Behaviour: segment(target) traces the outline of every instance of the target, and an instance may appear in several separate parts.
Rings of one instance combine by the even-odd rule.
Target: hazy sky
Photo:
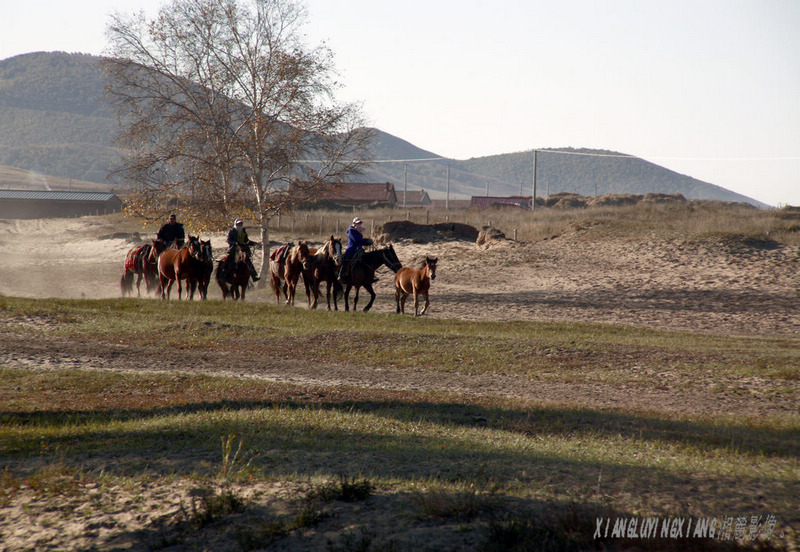
[[[768,203],[800,205],[800,0],[579,0],[559,2],[532,0],[407,0],[402,3],[374,0],[306,0],[310,17],[306,30],[311,44],[324,40],[333,52],[344,87],[341,99],[361,101],[372,125],[437,154],[458,159],[550,147],[584,147],[613,150],[633,155]],[[103,52],[106,17],[111,11],[156,13],[160,0],[86,0],[78,4],[54,0],[0,1],[0,59],[31,51]]]

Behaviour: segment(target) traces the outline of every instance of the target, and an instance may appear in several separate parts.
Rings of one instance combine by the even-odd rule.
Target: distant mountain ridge
[[[98,64],[100,58],[91,55],[38,52],[0,60],[0,164],[55,176],[104,184],[117,156],[112,142],[117,118],[105,101],[103,76]],[[425,189],[433,197],[465,198],[476,195],[531,195],[533,179],[533,152],[527,151],[453,161],[417,147],[400,138],[376,129],[373,156],[376,162],[360,181],[391,181],[398,191]],[[749,203],[762,207],[767,206],[753,199],[673,171],[638,158],[611,151],[564,148],[537,150],[537,197],[566,191],[588,196],[612,193],[680,193],[690,199],[711,199]]]

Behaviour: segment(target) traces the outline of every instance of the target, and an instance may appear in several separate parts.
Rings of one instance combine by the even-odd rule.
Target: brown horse
[[[213,270],[213,258],[211,240],[203,241],[201,239],[200,244],[201,248],[198,260],[202,263],[202,267],[197,267],[199,274],[197,285],[198,291],[202,300],[206,300],[207,296],[208,288]]]
[[[416,269],[409,267],[403,267],[395,275],[395,285],[396,293],[397,313],[404,313],[405,302],[409,294],[413,293],[414,301],[415,316],[424,315],[429,305],[429,290],[431,281],[436,278],[436,270],[438,258],[434,258],[426,257],[424,265],[421,269]],[[425,300],[425,304],[421,312],[419,310],[419,296],[424,296]]]
[[[205,276],[206,264],[202,259],[202,246],[198,237],[189,236],[189,240],[180,250],[168,249],[159,256],[158,266],[160,281],[160,292],[162,299],[169,299],[170,292],[174,282],[178,281],[178,296],[180,301],[182,292],[181,280],[187,280],[187,294],[191,301],[198,282]]]
[[[294,305],[296,287],[304,265],[308,263],[310,255],[307,242],[301,241],[295,247],[288,244],[279,248],[270,255],[270,274],[272,285],[276,295],[276,302],[280,305],[280,292],[284,293],[287,305]]]
[[[338,310],[337,297],[342,293],[342,287],[336,278],[342,262],[342,244],[340,239],[331,236],[324,246],[318,250],[309,249],[311,256],[307,264],[308,268],[303,270],[303,275],[309,297],[309,307],[316,310],[320,292],[320,285],[323,281],[327,283],[327,309],[331,311],[331,289],[333,288],[334,309]]]
[[[222,275],[222,268],[228,259],[228,256],[223,257],[218,263],[216,271],[216,279],[222,291],[224,301],[230,296],[234,300],[245,299],[246,290],[249,284],[250,274],[249,268],[247,264],[248,253],[237,245],[234,252],[233,266],[225,276]]]
[[[360,287],[364,287],[370,294],[370,300],[362,311],[366,312],[371,308],[376,296],[372,286],[375,271],[383,264],[396,273],[402,266],[394,250],[393,245],[365,253],[357,260],[349,261],[354,263],[350,268],[350,272],[345,282],[345,310],[349,312],[349,294],[352,288],[356,289],[353,302],[353,309],[356,310]]]
[[[159,240],[153,240],[151,244],[145,244],[132,249],[127,253],[124,267],[124,271],[120,281],[122,296],[131,295],[135,276],[136,278],[137,297],[141,297],[140,286],[143,277],[145,281],[147,293],[151,293],[157,287],[158,273],[158,266],[157,268],[158,257],[164,249],[163,243]]]

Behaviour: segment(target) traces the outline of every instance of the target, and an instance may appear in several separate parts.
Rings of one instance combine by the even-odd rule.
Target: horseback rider
[[[347,230],[348,242],[347,247],[344,253],[344,258],[338,276],[338,280],[342,282],[348,279],[351,271],[351,266],[356,263],[364,252],[363,247],[374,244],[372,239],[362,237],[365,230],[361,217],[355,217],[352,222],[351,226]]]
[[[251,258],[250,246],[257,245],[257,242],[251,241],[248,236],[246,230],[243,225],[243,219],[237,218],[227,236],[227,242],[229,246],[228,255],[223,270],[223,274],[227,275],[233,267],[235,257],[236,247],[239,246],[247,255],[247,264],[253,281],[256,282],[260,280]]]
[[[157,239],[161,241],[167,249],[174,243],[179,248],[183,246],[185,239],[185,232],[182,223],[177,222],[175,214],[171,214],[167,223],[164,224],[157,233]]]

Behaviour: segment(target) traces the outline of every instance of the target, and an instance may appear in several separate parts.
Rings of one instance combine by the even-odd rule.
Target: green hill
[[[116,158],[112,140],[116,127],[116,117],[105,101],[103,76],[98,64],[101,59],[90,55],[40,52],[22,55],[0,61],[0,164],[63,178],[104,183]],[[453,198],[488,194],[499,196],[531,193],[533,172],[532,151],[461,160],[448,160],[377,129],[373,152],[377,162],[363,180],[392,182],[401,191],[407,181],[408,190],[425,189],[434,197],[443,197],[448,191]],[[611,193],[680,193],[689,198],[747,202],[764,207],[762,203],[716,186],[675,172],[643,160],[615,152],[566,148],[540,150],[537,156],[537,196],[570,191],[587,196]]]

